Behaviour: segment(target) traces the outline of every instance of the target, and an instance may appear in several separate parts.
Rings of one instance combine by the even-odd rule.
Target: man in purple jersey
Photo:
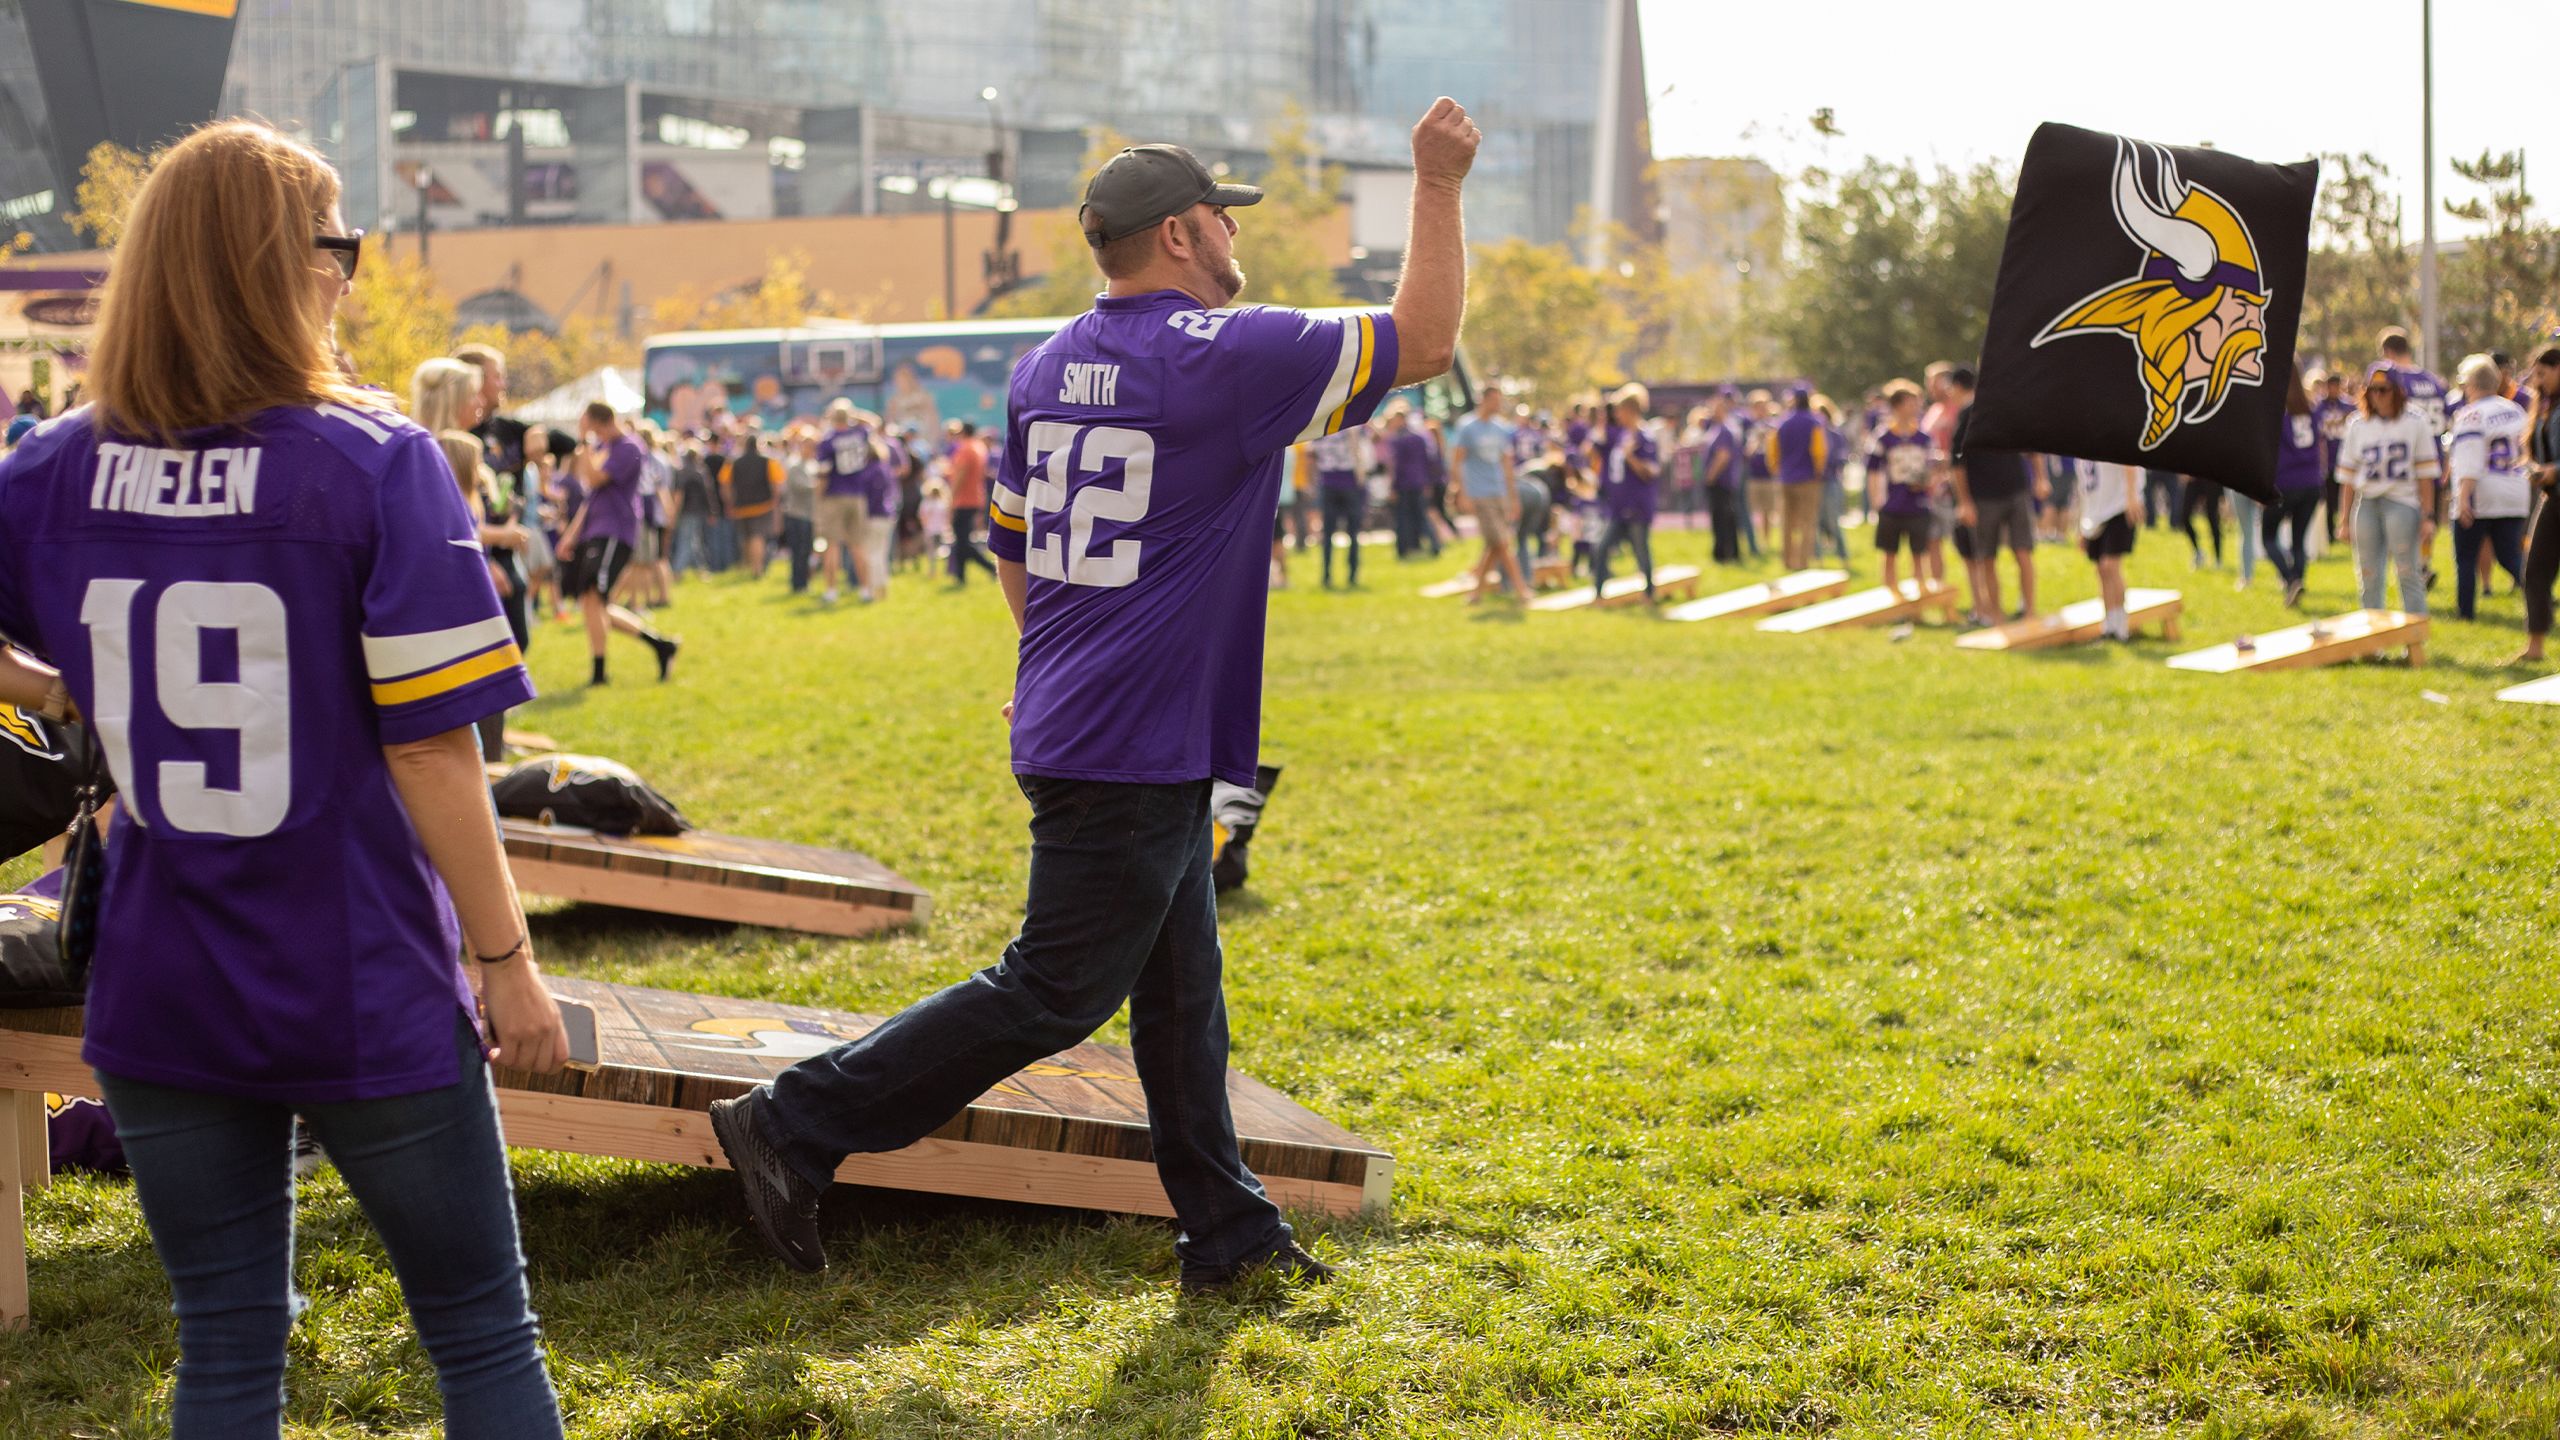
[[[1357,589],[1361,548],[1359,534],[1367,499],[1359,473],[1359,436],[1355,428],[1318,437],[1308,446],[1316,476],[1321,512],[1320,532],[1322,583],[1327,591],[1333,588],[1334,535],[1341,533],[1347,552],[1346,585]]]
[[[1186,1291],[1219,1291],[1256,1268],[1318,1281],[1331,1272],[1303,1251],[1241,1158],[1227,1097],[1227,1031],[1211,867],[1210,785],[1255,783],[1270,529],[1288,447],[1365,422],[1392,389],[1441,374],[1454,356],[1466,277],[1459,195],[1481,135],[1455,101],[1441,98],[1415,127],[1411,235],[1392,313],[1328,319],[1277,307],[1228,308],[1245,283],[1233,259],[1234,208],[1259,201],[1258,189],[1221,183],[1187,150],[1156,144],[1123,151],[1092,177],[1079,216],[1109,287],[1094,306],[1019,361],[1011,383],[1006,454],[990,500],[999,576],[1022,633],[1011,720],[1013,768],[1032,809],[1029,893],[1021,929],[998,963],[710,1113],[763,1238],[795,1269],[822,1268],[817,1201],[845,1154],[895,1150],[928,1135],[1007,1075],[1084,1040],[1130,1001],[1131,1043],[1148,1107],[1155,1164],[1183,1230],[1177,1246]]]
[[[850,567],[861,600],[873,598],[867,564],[870,515],[869,497],[887,471],[887,453],[877,438],[881,427],[879,417],[858,409],[849,400],[837,399],[824,411],[829,430],[819,444],[824,476],[818,508],[819,534],[827,540],[822,598],[829,605],[839,599],[839,582]]]
[[[607,684],[606,643],[610,629],[640,638],[655,653],[660,680],[666,680],[680,643],[657,634],[641,617],[609,599],[638,546],[641,517],[641,481],[645,460],[639,440],[624,429],[609,404],[597,400],[586,407],[580,426],[585,445],[575,456],[575,475],[585,492],[576,515],[562,535],[561,546],[570,556],[562,582],[564,596],[580,601],[591,655],[591,685]]]
[[[1396,551],[1399,559],[1410,558],[1426,549],[1436,559],[1441,545],[1430,518],[1429,495],[1439,466],[1430,437],[1415,420],[1409,408],[1401,403],[1389,409],[1384,421],[1385,449],[1392,476]]]

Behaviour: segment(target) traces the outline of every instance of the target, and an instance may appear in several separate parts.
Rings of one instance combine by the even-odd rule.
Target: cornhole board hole
[[[870,1030],[878,1018],[810,1008],[545,976],[554,994],[592,1006],[598,1020],[598,1069],[537,1076],[500,1069],[496,1074],[504,1133],[510,1146],[713,1168],[726,1166],[704,1110],[803,1059]],[[1153,1216],[1173,1214],[1152,1163],[1144,1099],[1127,1049],[1088,1043],[1029,1067],[985,1094],[933,1135],[897,1152],[850,1157],[837,1171],[838,1181],[884,1188]],[[1258,1081],[1231,1071],[1227,1087],[1243,1158],[1282,1207],[1345,1217],[1387,1208],[1393,1158]],[[93,1096],[95,1079],[78,1057],[82,1010],[0,1011],[0,1102],[0,1224],[0,1328],[25,1324],[28,1296],[20,1195],[43,1167],[30,1168],[22,1143],[32,1097],[37,1157],[42,1157],[43,1091]]]
[[[1478,587],[1478,577],[1475,572],[1470,571],[1446,580],[1422,587],[1418,593],[1424,598],[1451,598],[1473,594]]]
[[[1816,569],[1795,572],[1764,583],[1752,585],[1682,604],[1664,612],[1664,619],[1686,622],[1725,618],[1747,618],[1787,611],[1843,594],[1851,581],[1845,571]]]
[[[1546,596],[1532,602],[1529,608],[1536,611],[1555,612],[1591,607],[1611,608],[1644,603],[1645,585],[1642,575],[1625,575],[1610,579],[1604,595],[1588,585]],[[1696,596],[1702,573],[1694,566],[1672,565],[1657,568],[1654,573],[1655,595],[1686,599]]]
[[[659,913],[848,937],[924,923],[930,916],[930,895],[872,858],[855,852],[693,830],[677,836],[607,836],[587,829],[509,818],[499,823],[516,886],[527,893]]]
[[[2053,614],[2031,618],[1961,636],[1956,643],[1959,648],[1982,651],[2023,651],[2086,643],[2101,638],[2105,619],[2104,602],[2092,599],[2067,605]],[[2178,591],[2130,588],[2125,595],[2129,626],[2136,630],[2157,621],[2166,640],[2175,641],[2181,638],[2182,597]]]
[[[2295,626],[2255,637],[2249,651],[2226,644],[2175,656],[2166,661],[2170,668],[2212,674],[2309,668],[2405,648],[2410,666],[2424,666],[2428,619],[2392,610],[2360,610],[2319,622]]]
[[[2500,701],[2528,704],[2560,705],[2560,675],[2552,675],[2499,690],[2494,698]]]
[[[1830,629],[1878,625],[1913,619],[1930,609],[1937,609],[1943,617],[1952,618],[1955,601],[1953,588],[1938,584],[1924,586],[1916,579],[1903,579],[1894,588],[1878,587],[1840,596],[1761,620],[1755,628],[1768,633],[1801,634]]]

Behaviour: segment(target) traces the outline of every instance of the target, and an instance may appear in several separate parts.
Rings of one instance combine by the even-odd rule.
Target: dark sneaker
[[[306,1122],[297,1114],[294,1123],[292,1150],[292,1172],[297,1179],[308,1178],[329,1162],[324,1150]]]
[[[717,1140],[740,1179],[757,1232],[787,1266],[803,1273],[817,1273],[826,1267],[817,1221],[821,1190],[788,1166],[756,1126],[752,1092],[736,1098],[712,1103],[708,1112]]]
[[[1263,1276],[1287,1286],[1328,1283],[1335,1277],[1335,1270],[1303,1250],[1292,1241],[1265,1259],[1224,1270],[1195,1269],[1186,1266],[1180,1282],[1181,1292],[1188,1296],[1211,1297],[1223,1295]]]
[[[651,642],[657,661],[659,677],[662,682],[668,679],[681,642],[673,639],[655,638]]]

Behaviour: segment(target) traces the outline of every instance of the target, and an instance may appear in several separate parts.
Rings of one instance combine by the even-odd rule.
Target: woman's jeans
[[[2259,533],[2267,555],[2281,579],[2289,584],[2303,581],[2307,573],[2307,535],[2323,501],[2323,492],[2317,488],[2279,489],[2275,503],[2263,508]]]
[[[1654,597],[1653,561],[1650,546],[1651,519],[1618,515],[1608,518],[1592,553],[1593,583],[1596,590],[1605,595],[1610,555],[1622,542],[1631,548],[1649,601]]]
[[[701,514],[680,514],[676,525],[672,561],[676,573],[698,572],[710,568],[709,523]]]
[[[2497,563],[2521,587],[2524,580],[2523,540],[2526,521],[2524,516],[2484,518],[2454,524],[2453,535],[2457,575],[2457,603],[2460,619],[2473,619],[2480,577],[2478,561],[2481,540],[2488,540]]]
[[[176,1440],[271,1440],[279,1434],[289,1328],[304,1303],[292,1286],[294,1116],[302,1115],[384,1241],[420,1338],[436,1368],[450,1440],[548,1440],[563,1433],[528,1296],[493,1088],[471,1024],[455,1016],[462,1080],[440,1089],[378,1100],[299,1103],[236,1099],[99,1074],[157,1255],[170,1280],[181,1340],[172,1429]]]
[[[2244,587],[2251,583],[2260,557],[2262,518],[2268,508],[2251,498],[2234,490],[2228,492],[2233,514],[2239,552],[2238,565],[2238,581]]]
[[[2428,612],[2419,545],[2421,514],[2415,505],[2388,499],[2361,499],[2354,514],[2354,539],[2360,585],[2360,604],[2367,609],[2384,609],[2385,564],[2397,570],[2402,611],[2413,616],[2425,616]]]

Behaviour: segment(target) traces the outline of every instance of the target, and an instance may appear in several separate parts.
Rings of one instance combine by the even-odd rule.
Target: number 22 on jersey
[[[182,582],[165,587],[148,617],[136,617],[142,580],[96,578],[84,593],[80,619],[91,640],[93,722],[113,774],[138,800],[147,778],[133,768],[133,725],[143,705],[152,705],[170,725],[184,730],[234,732],[239,746],[238,789],[215,788],[204,763],[163,760],[148,778],[162,816],[177,831],[248,839],[269,834],[284,822],[291,802],[290,670],[285,606],[275,591],[255,583]],[[209,681],[204,676],[202,636],[207,631],[230,631],[236,642],[238,681]],[[132,637],[138,618],[152,625],[155,659],[149,677],[134,671]],[[140,805],[127,806],[139,820]]]
[[[1028,426],[1026,463],[1027,537],[1024,566],[1034,576],[1070,584],[1104,588],[1126,587],[1137,579],[1143,542],[1133,537],[1117,538],[1097,553],[1091,538],[1097,520],[1129,525],[1145,519],[1151,505],[1155,443],[1150,435],[1127,427],[1036,421]],[[1123,463],[1119,486],[1072,482],[1101,474],[1114,459]],[[1063,531],[1057,520],[1044,517],[1065,516]]]

